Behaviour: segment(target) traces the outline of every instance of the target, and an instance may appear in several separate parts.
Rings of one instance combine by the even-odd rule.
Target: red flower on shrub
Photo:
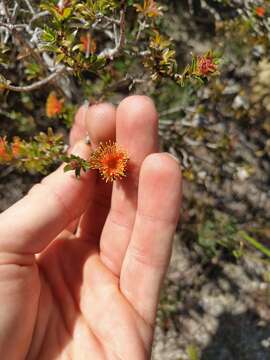
[[[197,60],[197,67],[196,71],[199,76],[206,76],[210,74],[215,73],[217,70],[217,65],[216,65],[212,56],[208,54],[208,55],[198,57]]]
[[[264,16],[266,12],[266,9],[263,7],[257,7],[255,10],[257,16],[261,17],[265,17]]]
[[[63,101],[58,99],[55,93],[56,92],[51,92],[48,97],[47,99],[46,106],[46,115],[49,117],[53,117],[60,113],[61,113],[63,106]]]

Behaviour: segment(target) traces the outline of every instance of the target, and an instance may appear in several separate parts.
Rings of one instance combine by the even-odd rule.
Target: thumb
[[[85,210],[93,193],[95,181],[95,172],[89,172],[82,175],[80,179],[76,178],[73,172],[64,173],[62,165],[60,168],[48,176],[39,184],[35,185],[25,197],[0,215],[0,252],[11,252],[32,254],[41,252],[49,243],[75,219],[81,215]],[[80,141],[74,146],[73,153],[84,158],[88,158],[90,151],[90,147]]]

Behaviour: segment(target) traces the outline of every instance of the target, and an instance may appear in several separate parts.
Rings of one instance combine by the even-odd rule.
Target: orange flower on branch
[[[129,159],[127,152],[115,143],[109,141],[104,144],[102,142],[95,151],[91,154],[90,159],[90,168],[99,170],[101,177],[107,182],[111,182],[126,176],[127,163]]]
[[[16,159],[20,154],[21,152],[21,144],[22,146],[21,140],[17,137],[16,136],[13,140],[13,142],[11,146],[12,154]]]
[[[49,117],[53,117],[60,113],[61,113],[63,106],[63,100],[59,100],[57,97],[55,92],[54,91],[50,93],[47,99],[46,106],[46,115]]]
[[[266,9],[263,7],[257,7],[255,10],[257,16],[261,17],[265,17],[264,16],[266,12]]]
[[[81,41],[83,51],[87,54],[94,54],[96,51],[96,43],[94,39],[92,38],[90,33],[88,33],[86,34],[81,36],[80,39],[80,43]]]
[[[1,160],[5,161],[9,161],[10,159],[11,158],[9,153],[8,152],[8,146],[6,141],[5,138],[0,137],[0,162]]]

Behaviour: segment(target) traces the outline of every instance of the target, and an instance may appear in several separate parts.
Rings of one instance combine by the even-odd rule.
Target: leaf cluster
[[[62,161],[66,148],[63,141],[63,136],[60,134],[54,134],[51,128],[49,128],[47,133],[41,132],[38,134],[30,141],[23,140],[16,136],[11,143],[7,142],[5,138],[0,138],[0,164],[11,165],[21,171],[47,173],[48,169],[53,165]]]

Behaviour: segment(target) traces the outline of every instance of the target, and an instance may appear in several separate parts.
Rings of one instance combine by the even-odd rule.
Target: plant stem
[[[259,242],[254,238],[250,236],[244,231],[240,230],[238,234],[247,242],[255,248],[265,255],[270,258],[270,249],[266,247],[262,244]]]
[[[8,83],[2,83],[5,89],[17,92],[30,92],[39,88],[45,85],[50,82],[51,82],[66,71],[67,70],[65,67],[61,67],[53,73],[48,76],[45,78],[30,85],[22,86],[15,86],[11,85]]]

